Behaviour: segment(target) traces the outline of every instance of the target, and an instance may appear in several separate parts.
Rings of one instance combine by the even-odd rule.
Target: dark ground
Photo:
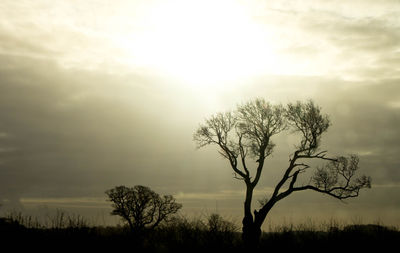
[[[108,227],[91,227],[83,225],[46,228],[38,226],[32,227],[27,227],[14,220],[7,218],[0,218],[0,244],[3,252],[14,252],[38,250],[52,252],[75,252],[93,252],[99,250],[103,252],[182,252],[249,252],[243,248],[240,232],[232,227],[218,227],[211,228],[204,223],[192,222],[185,220],[180,220],[155,230],[138,233],[131,232],[124,226]],[[351,225],[340,229],[334,227],[326,231],[300,231],[290,230],[278,232],[263,233],[260,243],[255,252],[283,252],[295,250],[310,252],[347,252],[353,250],[357,252],[383,250],[384,252],[396,250],[400,241],[400,232],[396,229],[378,225]]]

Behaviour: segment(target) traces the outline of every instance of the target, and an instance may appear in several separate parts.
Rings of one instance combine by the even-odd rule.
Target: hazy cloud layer
[[[196,151],[191,135],[206,114],[201,112],[201,104],[190,91],[181,91],[185,96],[169,91],[155,81],[141,77],[130,76],[129,78],[77,71],[65,71],[50,62],[18,57],[3,56],[2,60],[8,63],[8,67],[1,67],[1,84],[0,105],[2,117],[0,127],[1,133],[1,193],[4,199],[16,201],[20,198],[79,197],[102,197],[104,190],[119,184],[133,185],[144,184],[166,193],[174,193],[189,209],[214,208],[215,201],[219,201],[219,208],[240,214],[241,194],[226,194],[228,190],[242,191],[241,182],[234,180],[227,164],[213,148]],[[267,77],[244,88],[240,91],[217,95],[222,103],[231,106],[261,94],[273,101],[283,102],[309,98],[315,99],[332,118],[333,125],[323,141],[325,147],[334,154],[355,153],[360,154],[363,173],[372,175],[374,184],[385,188],[371,190],[375,202],[385,196],[388,200],[387,204],[396,197],[389,194],[399,187],[400,175],[398,168],[400,109],[396,104],[399,99],[398,87],[395,81],[359,86],[338,80],[325,80],[321,78],[295,78]],[[282,135],[276,139],[277,147],[275,155],[269,160],[260,187],[273,187],[287,164],[287,156],[293,148],[292,138]],[[298,205],[307,194],[299,194],[292,198],[292,205]],[[321,204],[334,201],[323,197],[316,202],[315,195],[308,202]],[[390,208],[398,208],[398,202],[394,203]],[[371,198],[363,198],[369,204]],[[261,191],[256,198],[262,198]]]
[[[218,156],[214,147],[196,151],[191,137],[200,122],[216,111],[233,109],[236,104],[258,97],[263,97],[275,103],[284,103],[313,98],[331,118],[333,124],[323,140],[324,148],[335,154],[355,153],[360,155],[362,172],[373,177],[373,189],[361,193],[361,197],[353,202],[351,207],[328,198],[306,193],[295,195],[278,206],[275,215],[283,214],[297,216],[296,206],[317,216],[332,215],[346,216],[351,215],[385,216],[392,222],[396,222],[396,211],[400,210],[399,198],[396,194],[400,185],[400,174],[398,156],[400,152],[400,36],[399,6],[397,1],[356,1],[344,4],[340,1],[309,1],[301,3],[276,1],[253,1],[248,9],[262,28],[271,35],[271,46],[280,53],[280,63],[288,67],[280,72],[264,74],[243,80],[237,80],[226,86],[202,88],[191,86],[145,68],[137,67],[137,62],[127,67],[122,51],[114,42],[127,31],[135,32],[148,28],[146,24],[129,20],[123,2],[113,5],[103,2],[86,17],[78,15],[86,12],[94,3],[71,7],[68,0],[59,5],[39,0],[33,7],[31,2],[3,1],[0,5],[0,106],[0,199],[7,208],[19,205],[30,206],[61,202],[69,206],[75,199],[78,206],[92,205],[88,198],[96,199],[96,206],[103,206],[104,190],[117,185],[147,185],[162,193],[173,193],[191,211],[217,208],[240,216],[243,191],[242,182],[233,179],[228,163]],[[269,160],[257,193],[257,198],[270,191],[281,175],[293,146],[294,136],[281,135],[276,138],[277,147],[273,157]],[[135,16],[148,7],[138,4]]]

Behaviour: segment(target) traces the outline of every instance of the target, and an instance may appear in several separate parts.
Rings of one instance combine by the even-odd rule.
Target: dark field
[[[60,217],[49,225],[42,225],[30,217],[17,216],[0,219],[0,241],[3,249],[13,249],[8,252],[17,252],[21,250],[36,250],[56,252],[65,251],[71,252],[76,251],[80,252],[84,251],[93,252],[98,250],[112,252],[179,252],[183,250],[187,252],[205,252],[209,251],[234,252],[249,252],[242,243],[240,230],[239,226],[227,221],[217,215],[207,220],[178,218],[154,230],[145,230],[140,233],[129,231],[128,227],[120,226],[105,227],[101,226],[89,226],[80,216],[70,217]],[[316,229],[289,226],[280,228],[277,232],[263,232],[259,245],[254,249],[250,249],[254,252],[263,252],[297,250],[304,250],[310,252],[346,252],[350,250],[358,252],[383,250],[392,251],[397,249],[400,236],[398,229],[374,224],[364,225],[332,226],[325,231],[320,231]]]

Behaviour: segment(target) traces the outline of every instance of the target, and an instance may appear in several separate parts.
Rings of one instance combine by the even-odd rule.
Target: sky
[[[242,181],[234,179],[228,162],[219,155],[215,146],[197,150],[192,135],[203,121],[215,113],[234,109],[239,104],[260,97],[274,103],[314,100],[331,119],[332,125],[322,139],[322,147],[331,154],[357,154],[360,158],[360,173],[372,176],[372,188],[360,192],[359,198],[343,202],[312,192],[295,193],[275,206],[266,222],[294,221],[309,218],[324,220],[334,218],[350,221],[379,222],[400,227],[400,163],[398,159],[400,152],[400,2],[396,0],[302,1],[220,0],[216,1],[108,0],[50,0],[25,1],[3,0],[0,4],[0,204],[0,211],[17,210],[42,214],[56,208],[85,214],[103,220],[109,218],[110,204],[106,199],[104,191],[118,185],[145,185],[161,194],[172,194],[183,205],[182,214],[201,215],[216,212],[241,221],[245,189]],[[273,155],[267,159],[266,166],[255,192],[256,199],[270,193],[282,175],[295,144],[293,135],[286,132],[273,139],[277,145]]]

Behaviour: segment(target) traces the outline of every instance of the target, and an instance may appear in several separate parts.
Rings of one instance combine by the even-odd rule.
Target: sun
[[[277,58],[269,41],[268,34],[263,27],[257,24],[244,6],[237,2],[231,1],[204,1],[168,1],[156,2],[143,13],[139,22],[142,26],[140,30],[121,36],[119,40],[119,45],[126,53],[132,64],[146,67],[182,81],[188,84],[205,87],[226,84],[235,80],[261,74],[276,64]]]

